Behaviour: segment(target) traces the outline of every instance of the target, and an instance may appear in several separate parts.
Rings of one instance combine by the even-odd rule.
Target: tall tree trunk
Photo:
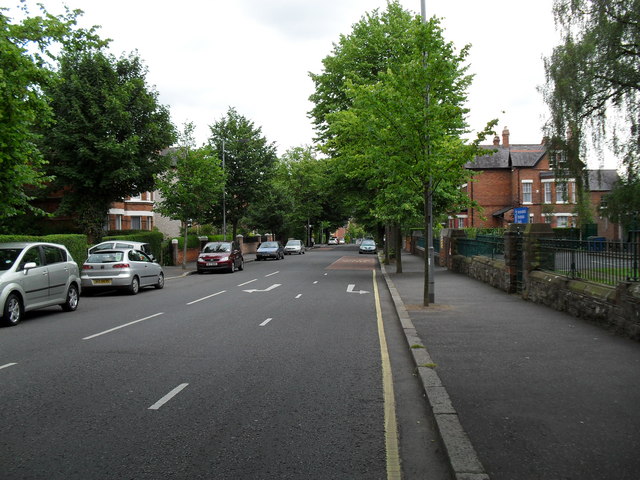
[[[403,273],[402,264],[402,229],[401,224],[397,224],[396,227],[395,239],[396,239],[395,245],[396,259],[396,273]]]
[[[425,240],[424,253],[424,277],[423,300],[423,306],[430,306],[429,298],[430,300],[429,283],[429,260],[428,237],[428,233],[430,230],[429,221],[430,223],[429,212],[429,197],[431,193],[430,190],[430,183],[428,182],[424,184],[423,194],[424,214],[424,236]]]
[[[186,271],[187,256],[188,247],[187,249],[188,240],[188,222],[183,220],[182,224],[184,231],[183,253],[182,269]]]

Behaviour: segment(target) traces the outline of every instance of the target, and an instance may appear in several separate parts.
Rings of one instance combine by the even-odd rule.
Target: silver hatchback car
[[[111,249],[96,251],[90,255],[83,265],[81,280],[82,287],[85,292],[101,289],[126,289],[132,295],[137,294],[142,287],[153,286],[157,289],[163,289],[165,280],[162,267],[144,252],[133,249]]]
[[[21,242],[17,243],[0,243],[0,301],[2,320],[5,325],[13,326],[20,322],[25,312],[32,310],[56,305],[60,305],[64,311],[75,311],[78,307],[81,288],[79,270],[65,246],[57,244],[38,242]]]

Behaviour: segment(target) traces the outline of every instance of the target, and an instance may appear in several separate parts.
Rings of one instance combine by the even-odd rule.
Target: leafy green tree
[[[640,0],[554,0],[554,15],[562,35],[562,42],[545,61],[547,81],[543,92],[550,111],[550,117],[546,126],[552,158],[556,159],[556,168],[575,178],[579,194],[587,188],[585,171],[588,140],[594,140],[596,148],[601,148],[609,137],[615,152],[623,161],[626,179],[619,187],[630,188],[636,185],[640,169]],[[587,195],[580,195],[578,203],[586,201]],[[610,201],[614,203],[617,196],[610,196]]]
[[[15,22],[5,14],[8,9],[0,8],[0,199],[0,219],[29,211],[37,211],[30,204],[36,190],[50,179],[44,171],[44,159],[38,147],[40,136],[37,132],[52,122],[52,112],[43,90],[55,82],[56,75],[49,63],[56,58],[51,54],[52,46],[77,44],[98,45],[103,44],[92,30],[76,29],[77,17],[82,13],[78,10],[54,17],[41,7],[42,15],[31,16],[24,5],[22,11],[26,18],[19,22]]]
[[[257,127],[245,117],[241,115],[233,108],[229,108],[225,116],[210,126],[211,134],[209,144],[217,153],[218,158],[224,158],[226,219],[232,226],[233,239],[237,235],[239,222],[270,185],[269,181],[273,174],[277,158],[275,144],[267,142],[261,131],[261,127]],[[223,217],[221,210],[217,215],[218,221]]]
[[[461,136],[468,134],[466,97],[471,78],[466,72],[467,46],[457,53],[452,44],[445,41],[439,21],[435,18],[426,23],[401,11],[394,10],[394,3],[390,3],[388,13],[396,30],[404,40],[400,51],[388,51],[388,67],[376,73],[374,81],[352,81],[347,78],[342,91],[348,100],[346,109],[326,114],[327,129],[326,152],[332,152],[356,170],[378,200],[378,215],[403,221],[407,213],[413,215],[412,198],[421,198],[425,231],[428,231],[430,213],[427,208],[430,197],[442,187],[462,184],[469,176],[463,165],[481,153],[478,145],[492,130],[496,122],[490,122],[473,143],[464,141]],[[424,304],[429,305],[429,279],[428,256],[425,256]]]
[[[43,149],[49,162],[48,173],[56,177],[52,188],[66,189],[59,211],[63,213],[72,213],[91,240],[99,240],[102,235],[102,227],[112,202],[153,189],[155,175],[166,170],[168,163],[161,151],[175,141],[175,129],[170,120],[169,110],[158,102],[158,94],[146,84],[146,69],[136,54],[116,58],[98,49],[67,48],[60,59],[60,81],[46,89],[56,121],[48,131],[43,143]]]
[[[181,221],[185,236],[183,262],[183,268],[186,268],[187,226],[190,221],[204,223],[208,217],[213,206],[219,204],[222,198],[224,178],[220,162],[208,146],[195,149],[195,141],[193,135],[194,127],[192,123],[187,123],[179,136],[179,144],[177,148],[171,150],[168,156],[171,160],[171,167],[167,170],[156,175],[156,187],[161,196],[161,200],[156,203],[154,210],[172,219]]]

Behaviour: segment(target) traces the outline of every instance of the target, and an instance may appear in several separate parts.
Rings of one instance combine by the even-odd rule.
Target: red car
[[[224,270],[232,273],[237,270],[243,270],[244,266],[244,260],[241,251],[234,242],[209,242],[204,247],[197,260],[197,272],[200,274],[209,271]]]

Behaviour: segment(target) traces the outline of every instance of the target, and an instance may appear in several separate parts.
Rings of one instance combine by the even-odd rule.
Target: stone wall
[[[533,271],[529,275],[523,297],[531,302],[539,303],[610,329],[621,335],[640,341],[640,285],[633,283],[621,283],[616,288],[578,280],[574,280],[547,272]]]

